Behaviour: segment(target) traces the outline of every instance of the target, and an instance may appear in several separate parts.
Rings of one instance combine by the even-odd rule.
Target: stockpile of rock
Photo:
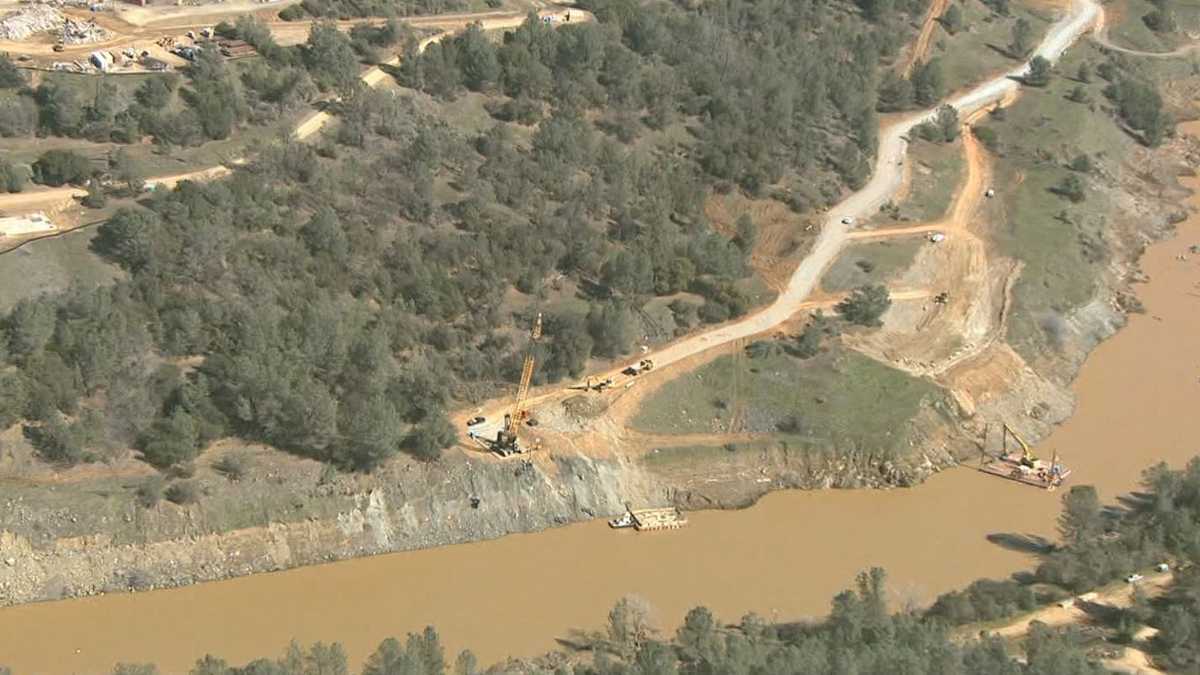
[[[64,44],[87,44],[107,40],[110,36],[109,31],[89,20],[78,20],[67,17],[64,21],[62,29],[62,40]]]
[[[64,23],[64,17],[57,9],[44,5],[34,5],[6,15],[0,19],[0,40],[9,41],[17,41],[26,39],[37,33],[58,29]]]

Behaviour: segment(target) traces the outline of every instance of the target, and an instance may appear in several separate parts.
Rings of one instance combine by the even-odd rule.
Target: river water
[[[510,655],[532,655],[551,648],[574,627],[597,627],[620,596],[632,593],[648,598],[664,627],[674,626],[691,606],[704,603],[728,621],[754,610],[768,618],[788,619],[824,614],[831,596],[849,584],[858,570],[878,564],[888,570],[897,602],[923,602],[981,576],[1003,576],[1034,563],[1029,556],[989,543],[987,534],[1012,533],[1052,537],[1060,496],[957,468],[910,490],[773,493],[745,511],[693,513],[688,529],[655,534],[612,532],[601,521],[479,543],[368,558],[164,591],[55,602],[0,610],[0,662],[20,673],[104,673],[117,661],[154,661],[166,672],[182,672],[208,651],[236,662],[280,653],[289,641],[341,641],[357,664],[384,638],[435,625],[452,651],[469,645],[486,663]],[[1078,411],[1040,447],[1057,449],[1076,471],[1071,482],[1095,484],[1107,500],[1136,487],[1141,469],[1162,459],[1178,467],[1200,449],[1200,255],[1187,254],[1188,246],[1200,243],[1200,218],[1193,216],[1174,239],[1150,247],[1142,263],[1152,280],[1138,289],[1147,311],[1092,354],[1077,381]]]

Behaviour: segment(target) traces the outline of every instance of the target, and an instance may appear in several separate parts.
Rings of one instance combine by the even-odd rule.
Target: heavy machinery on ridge
[[[534,349],[541,335],[542,327],[542,315],[540,311],[536,316],[530,332],[530,341],[525,357],[516,397],[510,411],[505,415],[503,427],[499,430],[492,446],[493,451],[504,457],[525,452],[536,447],[524,447],[519,438],[519,430],[529,417],[526,405],[535,363]]]

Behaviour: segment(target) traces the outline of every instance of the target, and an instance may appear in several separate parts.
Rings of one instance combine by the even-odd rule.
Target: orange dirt
[[[917,38],[902,72],[904,77],[910,76],[917,63],[923,60],[928,51],[938,24],[938,19],[947,10],[951,0],[932,0]]]

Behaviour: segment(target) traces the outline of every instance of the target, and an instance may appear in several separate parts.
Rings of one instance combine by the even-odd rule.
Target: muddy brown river
[[[384,638],[435,624],[451,652],[469,645],[487,663],[509,655],[532,655],[553,647],[572,627],[599,627],[614,601],[631,592],[645,597],[656,608],[661,624],[669,628],[693,605],[705,604],[730,621],[750,610],[780,620],[825,613],[830,597],[850,583],[856,572],[873,564],[887,568],[897,601],[922,601],[981,576],[1004,576],[1033,562],[1028,556],[988,543],[987,535],[1001,532],[1053,536],[1059,496],[958,468],[911,490],[774,493],[744,512],[695,512],[684,531],[646,535],[610,531],[601,521],[481,543],[355,560],[172,590],[55,602],[0,610],[0,662],[20,673],[106,673],[116,661],[156,661],[164,672],[182,672],[207,651],[240,663],[259,656],[279,654],[289,641],[341,641],[357,664]],[[1188,245],[1200,244],[1200,219],[1192,217],[1172,240],[1151,247],[1142,263],[1152,280],[1138,291],[1148,310],[1093,353],[1076,384],[1078,411],[1040,447],[1057,449],[1074,469],[1073,482],[1095,484],[1107,499],[1135,487],[1141,470],[1160,459],[1178,466],[1200,450],[1200,255],[1187,254]]]

